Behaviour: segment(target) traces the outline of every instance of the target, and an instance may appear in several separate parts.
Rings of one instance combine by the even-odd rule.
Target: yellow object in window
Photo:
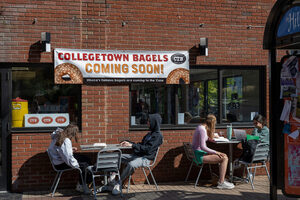
[[[17,98],[12,100],[12,127],[23,127],[24,125],[24,115],[27,114],[28,114],[28,101],[17,97]]]

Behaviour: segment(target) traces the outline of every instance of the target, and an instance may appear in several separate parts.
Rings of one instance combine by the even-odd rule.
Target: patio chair
[[[61,177],[62,173],[66,171],[77,170],[79,171],[82,182],[82,183],[85,183],[83,179],[82,172],[80,168],[71,168],[71,167],[67,169],[60,170],[55,168],[55,165],[53,163],[52,158],[48,150],[47,149],[47,153],[50,161],[53,168],[57,173],[56,172],[56,176],[52,185],[50,191],[52,191],[51,197],[53,197],[55,193]],[[84,188],[85,190],[88,188]],[[82,184],[84,185],[86,184]]]
[[[159,151],[160,147],[159,146],[156,152],[154,160],[149,165],[145,166],[141,166],[140,169],[141,167],[146,178],[148,185],[150,185],[149,178],[148,180],[145,170],[146,167],[148,169],[151,175],[153,181],[157,190],[159,189],[155,179],[151,170],[151,167],[155,165]],[[127,193],[129,192],[130,186],[131,177],[132,175],[129,176],[128,184]]]
[[[97,155],[97,160],[95,164],[86,168],[85,173],[86,176],[89,171],[92,175],[93,186],[94,192],[94,198],[97,199],[96,194],[97,192],[95,182],[95,178],[103,176],[106,179],[107,175],[112,172],[116,173],[118,176],[120,183],[121,196],[123,196],[122,191],[122,185],[120,175],[121,156],[122,154],[121,150],[117,148],[105,148],[101,150],[100,150]],[[104,182],[107,183],[106,181]]]
[[[193,148],[192,147],[191,143],[187,142],[184,142],[183,144],[185,153],[187,157],[188,160],[191,161],[190,167],[186,177],[185,180],[185,182],[187,182],[189,175],[193,166],[194,165],[200,168],[196,181],[194,186],[196,189],[196,186],[199,180],[204,164],[198,164],[196,161],[196,159]],[[212,175],[212,173],[210,163],[209,166],[211,177]]]
[[[258,168],[265,168],[269,180],[270,182],[270,176],[267,167],[266,162],[268,161],[269,155],[269,144],[265,143],[260,143],[256,145],[255,152],[251,161],[252,162],[239,161],[240,164],[245,165],[247,172],[247,178],[250,182],[253,190],[254,190],[254,179],[257,167]]]

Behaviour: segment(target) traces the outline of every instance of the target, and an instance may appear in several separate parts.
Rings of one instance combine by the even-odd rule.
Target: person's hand
[[[126,147],[132,147],[132,144],[127,141],[124,141],[120,143],[121,146]]]
[[[73,152],[76,152],[77,151],[77,147],[72,147]]]
[[[227,157],[226,156],[226,154],[220,152],[216,152],[216,156],[217,155],[221,158]]]

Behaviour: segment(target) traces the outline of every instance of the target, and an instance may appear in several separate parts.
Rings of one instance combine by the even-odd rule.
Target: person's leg
[[[203,156],[203,163],[214,164],[220,164],[219,167],[219,182],[222,183],[224,182],[227,168],[228,160],[228,158],[225,153],[223,157],[221,157],[217,155],[207,155]]]
[[[85,169],[89,166],[91,165],[91,161],[90,158],[84,155],[80,154],[74,154],[74,158],[78,161],[79,167],[82,171],[83,180],[84,178],[85,180]],[[92,177],[90,173],[87,173],[86,182],[88,184],[90,184],[92,181]],[[81,177],[79,175],[79,184],[82,185]]]
[[[58,170],[62,170],[72,168],[65,163],[61,163],[63,164],[55,165],[56,170],[57,169]]]
[[[132,156],[130,161],[128,160],[129,161],[124,169],[121,174],[121,180],[122,182],[129,176],[133,173],[135,169],[141,167],[141,166],[145,166],[151,162],[147,159],[142,157],[134,156],[134,155]]]

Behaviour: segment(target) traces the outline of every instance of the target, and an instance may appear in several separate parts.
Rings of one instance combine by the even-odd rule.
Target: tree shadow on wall
[[[42,45],[40,41],[37,41],[37,42],[31,45],[29,49],[28,56],[28,62],[31,63],[39,63],[41,59]]]
[[[12,183],[12,188],[13,192],[30,192],[39,191],[39,194],[49,194],[53,182],[57,172],[53,169],[47,153],[48,152],[40,153],[33,156],[24,163],[19,170],[17,175],[17,179]],[[74,192],[76,193],[75,189],[79,176],[79,170],[70,170],[72,171],[67,171],[62,174],[60,181],[58,185],[57,190],[65,196],[65,195],[69,196],[70,195],[74,196]],[[64,189],[69,189],[74,187],[74,191],[71,195],[69,190],[61,190]],[[92,156],[85,153],[79,153],[88,156]]]

